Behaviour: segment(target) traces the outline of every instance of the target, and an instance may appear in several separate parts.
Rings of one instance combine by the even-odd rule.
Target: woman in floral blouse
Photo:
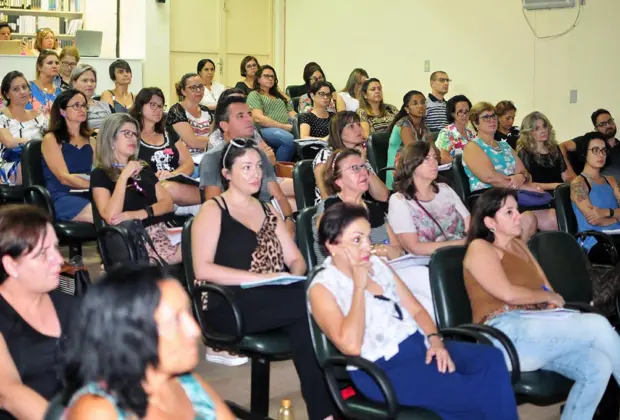
[[[469,120],[469,114],[472,104],[466,96],[462,95],[456,95],[448,100],[446,107],[447,118],[449,125],[440,131],[435,142],[436,147],[440,150],[441,156],[441,163],[450,163],[456,155],[462,154],[465,145],[476,137],[474,132],[467,127]]]

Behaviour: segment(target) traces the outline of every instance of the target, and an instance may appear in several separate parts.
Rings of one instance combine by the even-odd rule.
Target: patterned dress
[[[466,132],[466,136],[463,136],[458,130],[455,124],[453,123],[440,131],[435,142],[436,147],[440,150],[448,151],[452,158],[463,153],[464,147],[477,136],[469,128],[465,128]]]
[[[495,171],[499,172],[506,176],[514,175],[516,168],[516,160],[511,147],[507,142],[498,142],[498,148],[496,149],[486,143],[478,137],[472,141],[481,148],[489,158],[494,167]],[[467,165],[467,161],[463,160],[464,169],[469,179],[470,189],[471,192],[487,188],[491,188],[492,186],[483,182],[474,175]]]
[[[166,121],[167,126],[174,127],[174,124],[182,122],[188,122],[196,136],[201,137],[208,137],[210,132],[211,120],[211,116],[207,107],[203,105],[199,105],[202,114],[198,117],[195,117],[184,108],[180,102],[171,107],[168,113]],[[192,156],[194,155],[202,153],[206,150],[198,148],[187,148]]]

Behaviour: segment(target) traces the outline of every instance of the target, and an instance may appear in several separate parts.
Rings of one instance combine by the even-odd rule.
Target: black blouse
[[[164,142],[160,145],[154,146],[140,139],[140,145],[138,157],[139,159],[149,163],[153,172],[157,173],[158,171],[165,170],[171,172],[179,168],[180,164],[180,157],[179,152],[176,146],[176,142],[179,140],[179,136],[174,129],[170,127],[166,127],[164,131]]]
[[[559,150],[557,152],[554,157],[550,154],[542,155],[538,155],[538,159],[535,153],[523,149],[518,152],[519,159],[521,159],[529,173],[531,174],[533,182],[542,183],[563,183],[562,174],[567,168],[564,160]]]

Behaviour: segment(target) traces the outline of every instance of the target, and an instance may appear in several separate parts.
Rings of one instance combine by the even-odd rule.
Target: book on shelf
[[[82,4],[84,0],[0,0],[0,8],[25,9],[24,11],[30,10],[37,11],[64,12],[81,12]]]
[[[33,38],[37,31],[42,28],[48,28],[58,35],[75,35],[76,31],[83,28],[84,19],[71,19],[59,17],[52,17],[28,15],[23,15],[19,16],[13,15],[4,15],[0,12],[0,21],[7,22],[14,33],[32,35]]]

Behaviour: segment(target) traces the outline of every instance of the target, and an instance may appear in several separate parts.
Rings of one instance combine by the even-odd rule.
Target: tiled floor
[[[250,364],[238,367],[228,367],[206,362],[203,353],[202,361],[196,370],[216,391],[225,400],[229,400],[249,408],[250,398]],[[298,377],[291,361],[273,363],[271,369],[270,394],[270,409],[269,414],[271,418],[277,418],[277,413],[282,399],[291,399],[296,420],[307,420],[307,415],[305,409],[305,405],[301,396]],[[551,407],[537,407],[530,405],[519,406],[519,416],[521,420],[559,420],[559,404]],[[101,272],[101,263],[94,243],[84,245],[83,253],[85,262],[94,281]],[[66,249],[64,253],[66,257]]]

